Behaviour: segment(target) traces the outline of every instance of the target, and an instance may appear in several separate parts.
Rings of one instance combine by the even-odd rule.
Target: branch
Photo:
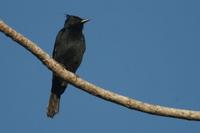
[[[182,119],[200,121],[200,111],[196,111],[180,109],[165,107],[146,103],[124,96],[118,94],[104,89],[97,86],[82,79],[73,73],[69,71],[68,71],[53,59],[39,47],[33,42],[28,39],[19,33],[18,33],[13,29],[11,28],[2,21],[0,19],[0,31],[18,43],[29,51],[34,55],[49,69],[62,78],[78,88],[86,92],[103,99],[114,103],[128,108],[155,115],[177,118]]]

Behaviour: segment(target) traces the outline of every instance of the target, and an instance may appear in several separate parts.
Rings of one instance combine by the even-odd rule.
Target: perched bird
[[[84,23],[88,22],[90,20],[86,19],[83,19],[77,16],[67,15],[66,14],[66,18],[64,26],[59,32],[57,35],[54,47],[53,53],[53,57],[54,59],[68,70],[74,73],[75,73],[80,64],[82,60],[85,49],[85,40],[84,36],[82,32]],[[64,92],[68,84],[68,83],[53,73],[52,84],[51,93],[48,107],[47,116],[53,118],[55,114],[59,112],[59,105],[61,96]]]

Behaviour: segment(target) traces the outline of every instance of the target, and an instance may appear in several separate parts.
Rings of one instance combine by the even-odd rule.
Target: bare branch
[[[128,108],[136,110],[155,115],[170,117],[189,120],[193,120],[200,121],[200,111],[194,111],[190,110],[178,109],[160,106],[146,103],[133,99],[114,93],[99,87],[80,78],[76,75],[70,72],[65,69],[40,48],[33,42],[28,39],[19,33],[18,33],[13,29],[11,28],[2,21],[0,19],[0,31],[15,41],[28,50],[33,54],[46,66],[52,71],[73,85],[82,90],[93,95],[103,99],[120,105]]]

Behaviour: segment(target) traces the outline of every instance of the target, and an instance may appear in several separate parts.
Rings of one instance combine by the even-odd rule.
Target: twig
[[[128,108],[136,110],[155,115],[170,117],[182,119],[200,121],[200,111],[196,111],[180,109],[165,107],[162,106],[145,103],[134,99],[123,96],[113,92],[108,91],[84,80],[79,77],[73,73],[70,72],[65,69],[40,48],[33,42],[28,39],[19,33],[18,33],[13,29],[11,28],[2,21],[0,19],[0,31],[2,32],[9,37],[28,50],[33,54],[49,69],[58,75],[62,78],[78,88],[86,92],[103,99],[120,105]]]

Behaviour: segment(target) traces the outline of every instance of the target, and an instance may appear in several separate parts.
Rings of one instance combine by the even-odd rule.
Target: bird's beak
[[[80,21],[82,22],[80,23],[84,23],[83,24],[91,20],[87,19],[84,19]]]

